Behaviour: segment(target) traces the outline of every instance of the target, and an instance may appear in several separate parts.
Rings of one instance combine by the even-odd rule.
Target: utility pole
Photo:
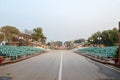
[[[119,43],[118,41],[119,45],[119,49],[118,53],[119,65],[120,63],[120,21],[119,23],[119,37],[118,35],[119,39]]]

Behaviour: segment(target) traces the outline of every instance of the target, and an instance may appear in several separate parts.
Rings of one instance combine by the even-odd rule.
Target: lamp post
[[[100,41],[103,39],[100,37],[96,38],[98,39],[99,48],[100,46]]]
[[[119,25],[119,36],[118,34],[119,42],[118,40],[119,45],[119,49],[118,53],[119,65],[120,63],[120,21],[118,27]]]
[[[90,41],[92,45],[93,46],[94,46],[93,43],[93,39],[91,39]]]

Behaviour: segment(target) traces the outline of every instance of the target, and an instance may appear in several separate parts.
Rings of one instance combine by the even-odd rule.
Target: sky
[[[73,40],[81,38],[85,38],[86,39],[92,35],[94,33],[98,31],[100,31],[116,28],[118,27],[118,23],[120,20],[120,0],[0,0],[0,25],[1,27],[7,25],[13,26],[18,28],[21,32],[25,30],[26,29],[31,30],[34,28],[38,27],[42,27],[44,33],[47,38],[47,41],[64,41]]]

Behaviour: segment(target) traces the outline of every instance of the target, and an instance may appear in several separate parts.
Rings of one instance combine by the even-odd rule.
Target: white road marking
[[[104,66],[115,71],[120,72],[120,70],[118,70],[112,67],[110,67],[106,65],[102,64]]]
[[[115,67],[116,68],[112,67],[109,66],[98,62],[98,64],[103,65],[105,67],[106,67],[115,71],[120,72],[120,71],[119,67],[118,69]],[[88,59],[88,60],[93,61],[93,60]]]
[[[63,52],[61,52],[61,58],[60,62],[59,73],[58,80],[62,80],[62,68],[63,56]]]

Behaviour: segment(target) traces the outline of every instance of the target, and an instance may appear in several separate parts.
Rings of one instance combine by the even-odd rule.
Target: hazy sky
[[[0,0],[0,26],[10,25],[19,28],[22,32],[24,29],[28,29],[31,30],[36,27],[42,27],[46,36],[47,36],[48,40],[48,41],[55,40],[53,41],[61,40],[61,41],[78,39],[80,38],[84,38],[86,39],[95,32],[104,30],[111,29],[118,26],[118,22],[120,21],[120,0]]]

